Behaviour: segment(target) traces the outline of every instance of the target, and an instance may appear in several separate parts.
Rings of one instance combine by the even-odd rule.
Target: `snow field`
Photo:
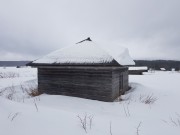
[[[111,103],[66,96],[56,95],[48,95],[44,94],[36,97],[31,98],[21,92],[20,84],[28,85],[35,81],[37,84],[37,75],[36,77],[37,70],[33,68],[22,68],[18,69],[14,68],[7,68],[5,69],[1,68],[0,72],[14,72],[19,73],[19,77],[9,78],[0,78],[0,90],[1,90],[14,84],[16,93],[14,97],[25,98],[22,100],[16,100],[16,98],[11,100],[7,99],[4,95],[0,96],[0,134],[5,135],[33,135],[31,134],[38,135],[40,134],[45,135],[75,135],[73,134],[82,135],[122,135],[150,135],[154,134],[161,135],[159,134],[168,135],[180,135],[180,125],[178,121],[180,121],[180,109],[178,104],[180,103],[180,82],[179,84],[180,77],[180,73],[176,72],[163,72],[147,73],[144,75],[134,75],[129,77],[131,90],[121,97],[121,102],[113,102]],[[86,133],[83,128],[80,119],[86,119]],[[147,103],[143,101],[151,101]]]

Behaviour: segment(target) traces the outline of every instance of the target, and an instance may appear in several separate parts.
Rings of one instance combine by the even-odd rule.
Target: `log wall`
[[[46,68],[42,67],[38,67],[38,88],[40,92],[49,94],[58,95],[63,95],[79,97],[98,100],[103,101],[112,101],[123,91],[127,83],[127,76],[123,78],[124,79],[126,78],[126,81],[121,79],[122,84],[118,83],[120,82],[120,77],[119,79],[120,74],[123,76],[125,75],[128,76],[129,75],[125,74],[126,68],[122,67],[81,67],[77,68],[73,67],[64,67],[58,68],[50,67]],[[123,84],[124,82],[124,86],[119,86]],[[122,87],[121,91],[120,87]]]

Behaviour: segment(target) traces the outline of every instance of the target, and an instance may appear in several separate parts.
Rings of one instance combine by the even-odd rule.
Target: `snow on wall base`
[[[68,67],[62,67],[60,68],[38,68],[38,88],[41,93],[43,93],[55,95],[63,95],[79,97],[84,98],[97,100],[109,102],[113,101],[125,91],[128,89],[128,69],[125,67],[86,67],[80,68]]]

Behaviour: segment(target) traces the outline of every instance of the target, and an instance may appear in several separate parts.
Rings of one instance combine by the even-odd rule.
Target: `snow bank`
[[[0,74],[4,75],[4,77],[2,78],[0,78],[0,96],[5,97],[11,99],[15,101],[21,101],[30,96],[28,94],[25,90],[25,89],[37,87],[37,69],[35,68],[22,68],[10,67],[4,68],[0,67]]]
[[[180,126],[177,121],[180,121],[180,108],[178,107],[180,91],[179,92],[180,86],[180,73],[176,72],[159,72],[155,71],[155,73],[148,73],[142,76],[134,75],[129,78],[132,89],[122,96],[122,102],[112,102],[110,103],[67,96],[57,95],[42,95],[37,97],[25,99],[20,102],[11,101],[4,97],[0,96],[0,133],[3,135],[42,135],[81,135],[111,135],[110,130],[113,135],[137,135],[137,130],[139,123],[138,135],[180,135]],[[7,86],[7,88],[9,83],[16,82],[15,80],[19,78],[23,81],[24,79],[23,72],[18,69],[18,72],[23,75],[14,79],[7,78],[5,79],[6,83],[2,84],[4,79],[0,79],[0,85]],[[152,95],[156,100],[151,104],[142,103],[142,99]],[[84,119],[86,115],[87,129],[87,134],[82,126],[78,116]],[[27,73],[30,73],[26,78],[31,80],[33,76],[34,69],[29,68]],[[90,126],[90,117],[93,117],[91,127]],[[6,70],[10,71],[12,70],[8,69]],[[16,69],[11,69],[15,71]]]

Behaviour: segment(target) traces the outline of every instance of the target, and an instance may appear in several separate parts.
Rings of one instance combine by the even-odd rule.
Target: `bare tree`
[[[12,121],[21,113],[18,112],[13,115],[12,116],[11,121]],[[10,118],[11,114],[7,117]]]
[[[123,108],[126,116],[129,117],[130,115],[129,108],[129,104],[124,105],[123,103]]]
[[[112,135],[112,129],[111,120],[110,123],[110,135]]]
[[[141,131],[139,129],[141,125],[142,122],[140,122],[137,127],[136,130],[136,134],[139,135],[139,131]]]
[[[80,121],[82,127],[87,134],[88,126],[89,124],[89,127],[90,131],[92,127],[93,117],[92,115],[87,116],[89,115],[85,114],[84,116],[80,116],[80,115],[77,116]]]
[[[84,118],[80,117],[79,115],[77,116],[79,119],[82,127],[87,134],[87,114],[85,114]]]
[[[156,100],[157,102],[157,98],[152,94],[150,95],[140,95],[139,99],[140,101],[141,102],[147,104],[153,104]]]
[[[34,104],[36,108],[36,109],[38,113],[38,107],[34,99]]]
[[[91,129],[92,125],[93,116],[91,114],[89,117],[88,115],[89,123],[89,129]]]

